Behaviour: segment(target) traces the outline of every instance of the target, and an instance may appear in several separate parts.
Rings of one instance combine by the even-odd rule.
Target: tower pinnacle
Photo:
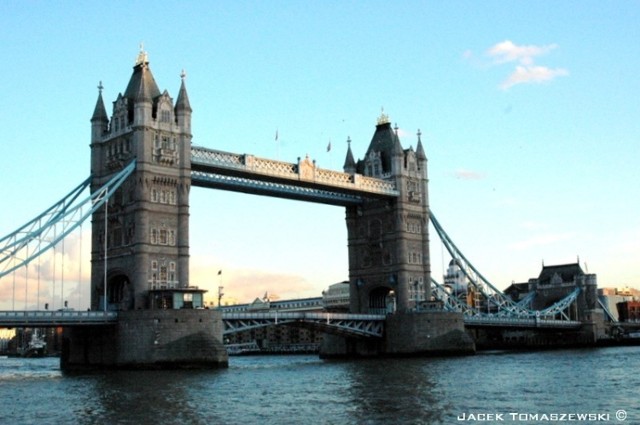
[[[386,115],[384,112],[384,108],[381,108],[381,114],[378,118],[377,121],[377,125],[387,124],[390,123],[389,117],[387,113]]]
[[[140,42],[140,50],[136,59],[134,66],[136,66],[140,65],[144,66],[149,62],[148,59],[148,55],[146,51],[144,51],[144,44]]]

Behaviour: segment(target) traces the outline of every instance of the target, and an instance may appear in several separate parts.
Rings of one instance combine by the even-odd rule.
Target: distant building
[[[640,322],[640,301],[625,301],[616,304],[619,321],[624,322]]]
[[[326,311],[348,313],[350,304],[349,284],[346,280],[332,285],[322,293],[322,297],[317,297],[272,301],[266,292],[263,297],[257,297],[250,303],[220,306],[220,309],[224,312],[242,313],[247,312],[260,313],[279,312],[322,312]],[[324,335],[319,330],[287,326],[271,326],[236,333],[226,337],[225,344],[231,345],[255,343],[264,351],[286,352],[295,351],[317,351]],[[303,347],[305,350],[297,350],[296,347]]]
[[[613,320],[618,321],[623,321],[623,317],[620,313],[620,304],[623,303],[633,301],[640,301],[640,293],[637,289],[626,287],[610,287],[598,289],[598,298]]]
[[[229,305],[221,306],[220,309],[224,312],[258,312],[281,311],[323,311],[324,307],[322,297],[317,297],[297,299],[287,300],[281,300],[271,301],[267,293],[261,298],[256,298],[252,303]]]
[[[537,310],[541,310],[548,307],[561,300],[572,293],[577,288],[581,289],[576,302],[577,308],[575,312],[577,320],[588,321],[592,321],[595,315],[602,315],[603,312],[598,303],[597,290],[597,279],[595,274],[588,274],[584,272],[578,263],[570,263],[561,265],[543,266],[540,274],[537,279],[529,279],[530,290],[535,291],[536,295],[532,302],[532,309]]]
[[[322,292],[322,298],[324,309],[327,311],[348,313],[350,306],[350,289],[348,280],[337,284],[330,285],[328,289]]]
[[[584,272],[578,263],[544,266],[537,278],[531,278],[525,283],[513,283],[503,291],[512,299],[517,302],[521,300],[533,291],[535,295],[531,304],[531,310],[542,310],[563,299],[579,288],[580,292],[577,299],[577,310],[573,310],[572,314],[576,316],[575,319],[590,321],[594,315],[602,315],[602,309],[598,301],[597,278],[595,274],[588,274]]]
[[[530,293],[530,286],[528,282],[522,283],[516,283],[514,282],[503,291],[506,295],[510,297],[514,302],[518,302],[522,300],[526,295]]]
[[[257,345],[263,352],[314,352],[318,351],[322,338],[322,332],[312,329],[288,326],[269,326],[244,331],[225,336],[225,344],[229,346],[251,344]],[[299,299],[271,301],[267,293],[261,298],[256,298],[252,303],[224,306],[220,307],[223,312],[245,312],[262,313],[286,311],[288,312],[297,311],[320,312],[324,309],[322,297],[305,298]]]
[[[449,264],[447,271],[443,278],[444,282],[444,286],[450,290],[452,294],[459,298],[465,299],[467,295],[469,281],[461,266],[458,259],[452,259]]]

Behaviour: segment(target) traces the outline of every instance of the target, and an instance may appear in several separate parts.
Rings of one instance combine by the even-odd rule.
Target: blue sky
[[[142,41],[158,86],[176,98],[183,68],[193,111],[193,144],[293,162],[307,154],[323,168],[341,169],[349,136],[355,157],[363,157],[382,108],[399,127],[404,148],[414,145],[419,128],[429,161],[431,208],[460,249],[489,280],[500,288],[538,275],[541,265],[579,261],[598,276],[599,286],[640,286],[640,172],[637,164],[640,157],[640,83],[636,73],[640,66],[640,2],[365,1],[65,2],[0,2],[1,166],[2,170],[0,232],[3,236],[60,198],[89,174],[90,118],[102,80],[107,108],[125,88]],[[283,298],[315,296],[331,284],[348,278],[346,227],[342,208],[194,188],[191,193],[191,283],[213,291],[222,284],[228,300],[248,301],[267,292]],[[442,247],[432,235],[433,276],[442,275]]]

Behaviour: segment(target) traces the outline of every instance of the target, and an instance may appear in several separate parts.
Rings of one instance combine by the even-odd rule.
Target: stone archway
[[[134,305],[134,300],[132,293],[131,283],[126,275],[120,273],[109,278],[107,286],[107,302],[110,310],[132,310]]]
[[[370,314],[384,314],[393,313],[395,310],[395,293],[388,287],[377,287],[369,292],[369,298],[368,309]]]

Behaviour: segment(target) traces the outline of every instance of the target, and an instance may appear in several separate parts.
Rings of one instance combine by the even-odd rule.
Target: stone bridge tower
[[[103,102],[101,85],[91,122],[91,189],[93,193],[126,166],[135,160],[135,170],[110,198],[107,206],[95,211],[92,218],[92,248],[91,309],[96,310],[117,310],[117,323],[109,326],[89,326],[64,328],[60,367],[67,370],[93,368],[198,368],[227,367],[228,354],[222,343],[223,325],[220,311],[199,308],[204,291],[189,286],[189,194],[191,182],[191,109],[182,74],[182,83],[175,103],[166,91],[160,92],[149,67],[147,53],[140,51],[124,94],[120,93],[114,102],[112,116],[108,116]]]
[[[111,118],[107,116],[102,97],[102,85],[91,121],[91,159],[92,191],[96,190],[131,161],[136,161],[136,170],[109,201],[105,223],[105,209],[101,208],[94,213],[92,223],[92,252],[91,309],[104,309],[105,291],[109,309],[120,310],[143,309],[153,307],[153,303],[162,304],[171,303],[174,298],[163,295],[162,290],[177,290],[189,287],[189,240],[188,225],[190,180],[191,116],[192,112],[182,74],[182,83],[175,103],[166,90],[161,93],[149,68],[148,55],[141,50],[136,60],[130,80],[124,94],[120,93],[114,102]]]
[[[428,228],[429,218],[427,159],[418,133],[417,148],[402,149],[396,130],[392,128],[387,115],[383,114],[378,119],[376,129],[364,159],[355,163],[350,146],[344,166],[345,172],[361,174],[394,182],[400,194],[397,198],[389,200],[368,199],[360,206],[347,208],[346,219],[348,231],[351,313],[373,313],[382,314],[393,311],[405,312],[415,310],[419,303],[428,299],[430,292],[430,264]]]
[[[419,133],[416,148],[402,149],[396,128],[392,128],[386,115],[382,114],[378,120],[375,132],[364,158],[356,162],[349,146],[344,167],[345,172],[373,177],[393,182],[398,192],[396,198],[366,199],[362,205],[347,207],[346,218],[348,237],[350,296],[350,313],[386,314],[384,338],[378,341],[325,336],[320,353],[325,358],[351,356],[400,355],[467,354],[475,351],[474,342],[466,333],[461,313],[447,312],[428,304],[431,292],[431,279],[428,226],[429,214],[427,160]]]

